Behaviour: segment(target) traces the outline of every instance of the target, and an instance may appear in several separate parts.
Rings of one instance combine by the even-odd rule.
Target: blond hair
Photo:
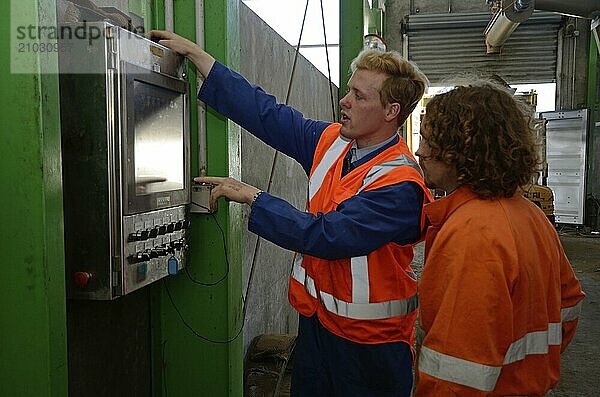
[[[365,49],[351,62],[350,69],[353,74],[357,70],[365,70],[379,72],[389,77],[384,81],[380,90],[380,99],[383,106],[394,102],[399,104],[401,108],[398,120],[399,125],[403,123],[412,112],[423,95],[429,83],[427,78],[419,69],[417,65],[401,56],[398,52],[394,51],[380,52],[382,51],[371,49]]]

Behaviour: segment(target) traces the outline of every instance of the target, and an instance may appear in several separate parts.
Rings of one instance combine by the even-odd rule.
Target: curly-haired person
[[[419,322],[422,327],[415,396],[543,396],[557,384],[560,374],[560,354],[573,338],[584,293],[564,252],[555,229],[540,209],[521,195],[520,187],[529,182],[538,165],[535,140],[529,114],[512,94],[492,83],[482,82],[459,87],[434,97],[427,105],[421,128],[422,139],[417,153],[428,187],[445,190],[446,196],[427,205],[425,210],[429,225],[426,236],[425,263],[419,286],[420,306]]]

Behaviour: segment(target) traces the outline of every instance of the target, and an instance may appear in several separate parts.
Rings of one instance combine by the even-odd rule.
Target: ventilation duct
[[[516,0],[507,6],[502,1],[502,9],[496,13],[484,31],[485,40],[488,54],[500,53],[503,44],[517,27],[531,16],[534,10],[533,1],[525,0]]]
[[[504,43],[512,33],[519,25],[530,17],[534,10],[548,11],[570,16],[584,18],[597,19],[600,14],[600,0],[507,0],[503,0],[501,10],[494,15],[484,32],[487,50],[487,54],[499,53]],[[598,40],[598,35],[597,28],[591,27],[595,38]]]

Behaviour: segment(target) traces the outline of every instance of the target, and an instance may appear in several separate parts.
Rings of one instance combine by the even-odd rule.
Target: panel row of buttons
[[[169,255],[174,255],[176,252],[187,248],[186,244],[185,239],[179,239],[181,240],[172,241],[168,244],[164,244],[144,251],[135,253],[128,257],[129,263],[137,263],[149,261],[150,259],[157,258]]]
[[[128,242],[142,241],[146,240],[150,238],[154,238],[160,235],[163,235],[184,229],[188,228],[190,224],[189,220],[185,219],[180,221],[162,225],[149,229],[142,230],[138,230],[128,235]]]

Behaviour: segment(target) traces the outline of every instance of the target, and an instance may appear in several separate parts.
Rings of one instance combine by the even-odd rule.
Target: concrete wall
[[[297,314],[288,303],[287,296],[288,281],[294,254],[260,238],[246,230],[243,243],[243,273],[244,286],[248,286],[252,265],[254,269],[246,303],[247,309],[244,336],[245,347],[260,333],[297,333]],[[245,5],[240,4],[241,73],[249,79],[277,97],[279,102],[285,102],[295,51],[291,46]],[[301,167],[292,159],[279,153],[273,166],[275,151],[244,130],[242,138],[242,180],[287,200],[300,209],[304,208],[307,189],[307,178]],[[316,68],[300,55],[297,62],[289,103],[309,118],[325,120],[331,120],[331,102],[327,79]],[[248,220],[249,208],[245,205],[244,220]],[[337,107],[337,88],[334,86],[334,99]]]

